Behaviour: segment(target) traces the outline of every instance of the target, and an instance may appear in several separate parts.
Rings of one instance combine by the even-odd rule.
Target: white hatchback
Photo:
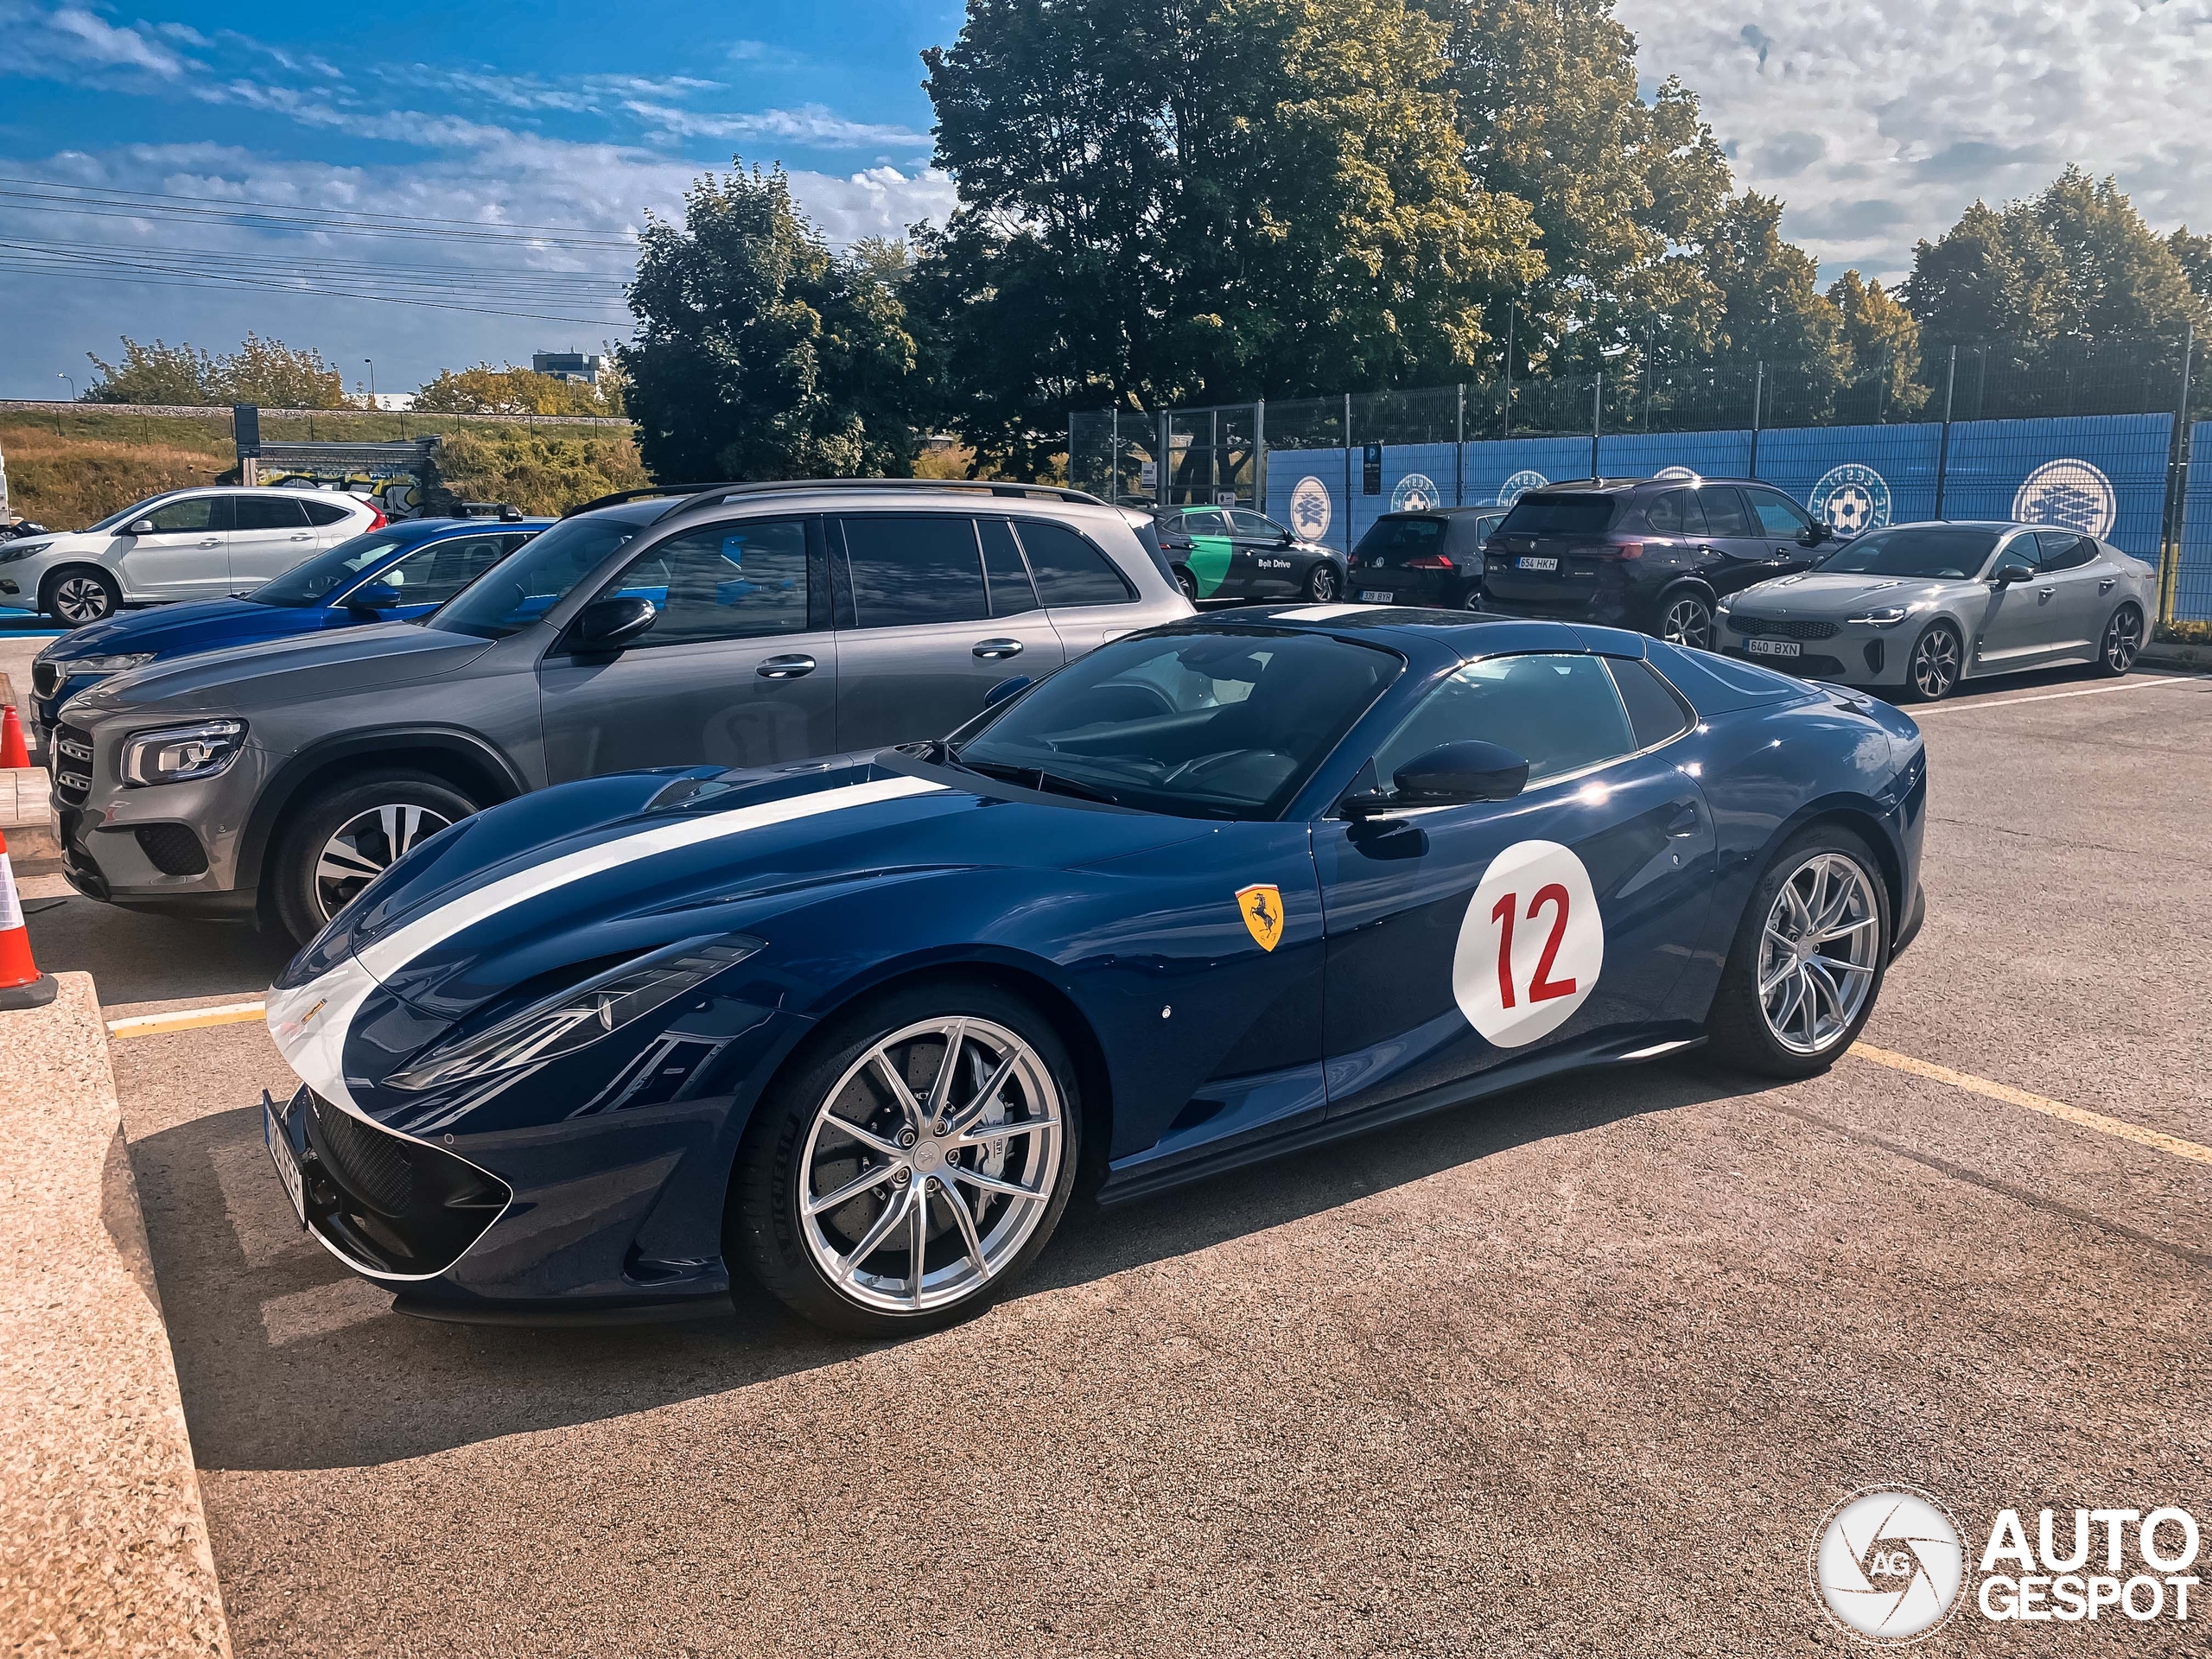
[[[171,492],[140,501],[80,531],[38,535],[0,543],[0,611],[41,612],[73,626],[99,620],[123,606],[222,598],[259,586],[322,550],[385,523],[382,512],[352,493],[296,489],[215,486]]]

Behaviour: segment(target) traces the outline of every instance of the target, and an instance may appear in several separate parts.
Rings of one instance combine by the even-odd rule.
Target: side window
[[[308,524],[302,502],[296,499],[269,496],[244,496],[235,499],[236,529],[240,531],[299,530]]]
[[[156,533],[228,531],[232,527],[232,497],[188,497],[166,504],[148,515]]]
[[[1187,535],[1225,536],[1230,533],[1229,526],[1222,513],[1218,510],[1209,509],[1185,512],[1182,517],[1182,527]]]
[[[2098,546],[2094,539],[2071,531],[2037,531],[2036,538],[2041,551],[2041,569],[2055,572],[2075,569],[2092,562],[2098,556]]]
[[[1810,517],[1794,502],[1777,492],[1754,489],[1745,492],[1758,518],[1761,533],[1768,537],[1794,538],[1812,525]]]
[[[299,504],[305,514],[309,524],[317,527],[324,527],[341,522],[349,516],[347,509],[334,503],[306,499]]]
[[[656,647],[697,642],[751,639],[805,632],[810,614],[805,521],[771,520],[704,526],[658,544],[625,571],[613,586],[616,592],[646,592],[665,586],[659,618],[639,644]]]
[[[1716,537],[1747,537],[1758,534],[1745,508],[1739,492],[1732,486],[1707,485],[1697,492],[1704,511],[1707,534]]]
[[[988,590],[990,613],[995,617],[1017,614],[1039,609],[1039,601],[1010,526],[1004,519],[984,519],[978,522]]]
[[[1281,528],[1260,512],[1246,510],[1231,510],[1226,514],[1235,534],[1249,538],[1276,539],[1281,533]]]
[[[1065,526],[1045,521],[1030,520],[1020,523],[1016,529],[1044,603],[1048,607],[1069,607],[1132,602],[1139,597],[1134,586],[1090,541]]]
[[[1654,533],[1698,537],[1707,534],[1705,514],[1695,492],[1681,489],[1667,492],[1655,499],[1647,511],[1647,521]]]
[[[859,628],[978,620],[989,615],[976,524],[966,517],[884,514],[849,517],[841,521]]]
[[[1384,744],[1374,760],[1378,778],[1387,789],[1397,769],[1440,744],[1467,740],[1489,741],[1516,752],[1529,761],[1531,785],[1631,753],[1641,746],[1604,659],[1596,656],[1530,655],[1486,659],[1469,664],[1442,683]]]
[[[1637,749],[1647,749],[1688,729],[1694,721],[1677,695],[1641,659],[1605,658],[1626,709]]]
[[[443,539],[410,554],[372,579],[370,585],[389,587],[399,594],[403,606],[442,603],[496,564],[504,555],[501,537],[470,537]]]
[[[2005,543],[1999,554],[1990,568],[1992,571],[2007,563],[2024,563],[2032,570],[2040,567],[2040,551],[2037,536],[2031,532],[2023,532],[2015,535]]]

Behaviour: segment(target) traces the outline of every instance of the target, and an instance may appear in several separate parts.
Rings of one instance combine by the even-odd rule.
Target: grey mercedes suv
[[[662,765],[774,766],[946,734],[979,710],[995,685],[1042,676],[1110,638],[1192,614],[1143,516],[1052,486],[871,480],[717,486],[671,500],[667,491],[633,492],[573,512],[427,618],[177,659],[106,679],[62,706],[50,752],[66,875],[81,893],[128,907],[260,920],[304,941],[381,869],[423,838],[486,805],[554,783]]]

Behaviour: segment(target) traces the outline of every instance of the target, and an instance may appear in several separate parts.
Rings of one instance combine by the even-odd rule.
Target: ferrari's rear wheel
[[[1893,925],[1887,893],[1871,850],[1857,836],[1840,828],[1816,824],[1789,842],[1770,864],[1747,904],[1708,1020],[1708,1035],[1716,1057],[1749,1071],[1784,1077],[1808,1076],[1825,1069],[1853,1042],[1872,1010],[1885,973]]]
[[[840,1020],[796,1073],[764,1100],[734,1177],[728,1247],[773,1293],[805,1318],[853,1334],[876,1335],[931,1328],[976,1310],[1030,1266],[1056,1229],[1074,1185],[1079,1144],[1078,1094],[1072,1065],[1052,1027],[1026,1001],[989,983],[947,982],[899,991]]]
[[[2143,613],[2132,603],[2120,605],[2108,621],[2101,642],[2098,663],[2099,671],[2108,677],[2121,677],[2129,672],[2142,645],[2144,629]]]

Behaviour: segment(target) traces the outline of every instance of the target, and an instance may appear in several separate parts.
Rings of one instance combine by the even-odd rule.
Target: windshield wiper
[[[983,775],[1030,786],[1040,792],[1055,792],[1107,804],[1122,804],[1117,796],[1096,785],[1041,768],[993,762],[954,759],[953,764]]]

